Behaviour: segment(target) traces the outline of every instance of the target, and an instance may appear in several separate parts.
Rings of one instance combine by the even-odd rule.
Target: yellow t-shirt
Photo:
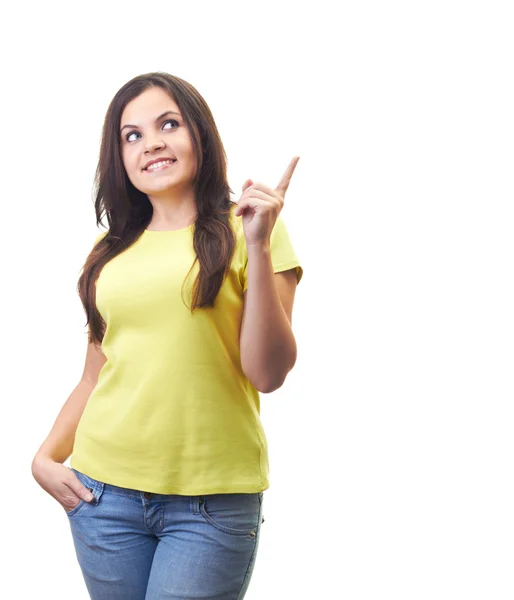
[[[229,274],[222,286],[214,308],[190,310],[192,287],[199,268],[198,262],[187,279],[182,298],[181,287],[195,257],[192,240],[194,225],[175,231],[145,231],[135,243],[104,266],[97,281],[96,304],[107,325],[101,349],[107,358],[77,426],[70,466],[108,484],[161,494],[195,495],[217,493],[251,493],[263,491],[269,487],[268,447],[260,416],[260,394],[251,384],[240,367],[239,337],[243,308],[243,293],[247,287],[247,250],[241,218],[234,215],[235,203],[231,218],[236,233],[237,243]],[[304,274],[290,240],[283,218],[280,214],[270,237],[271,255],[274,273],[296,267],[298,282]]]

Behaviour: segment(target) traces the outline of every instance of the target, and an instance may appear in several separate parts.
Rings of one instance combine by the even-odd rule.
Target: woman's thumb
[[[94,497],[92,493],[91,494],[91,489],[84,486],[85,485],[81,485],[75,489],[75,493],[80,497],[89,502],[89,501],[93,500]]]

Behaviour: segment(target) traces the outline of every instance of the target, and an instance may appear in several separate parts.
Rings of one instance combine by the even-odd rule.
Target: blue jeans
[[[205,600],[241,600],[244,596],[249,584],[255,561],[262,518],[263,492],[253,493],[214,494],[194,496],[157,494],[105,484],[69,467],[83,484],[93,492],[94,500],[90,502],[81,500],[74,509],[67,511],[77,557],[90,597],[94,600],[185,600],[201,598]]]

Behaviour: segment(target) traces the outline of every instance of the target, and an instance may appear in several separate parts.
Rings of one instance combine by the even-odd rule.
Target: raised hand
[[[246,180],[242,188],[243,193],[238,202],[238,206],[235,212],[235,216],[242,216],[244,232],[247,244],[269,244],[271,233],[284,204],[284,198],[294,171],[299,160],[300,156],[295,156],[290,162],[277,186],[273,189],[261,183],[255,183],[250,179]]]

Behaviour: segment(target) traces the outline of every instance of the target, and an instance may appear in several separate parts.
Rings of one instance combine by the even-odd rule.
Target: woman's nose
[[[154,140],[147,143],[147,150],[152,151],[156,149],[160,148],[164,146],[164,143],[161,141],[163,140]]]

